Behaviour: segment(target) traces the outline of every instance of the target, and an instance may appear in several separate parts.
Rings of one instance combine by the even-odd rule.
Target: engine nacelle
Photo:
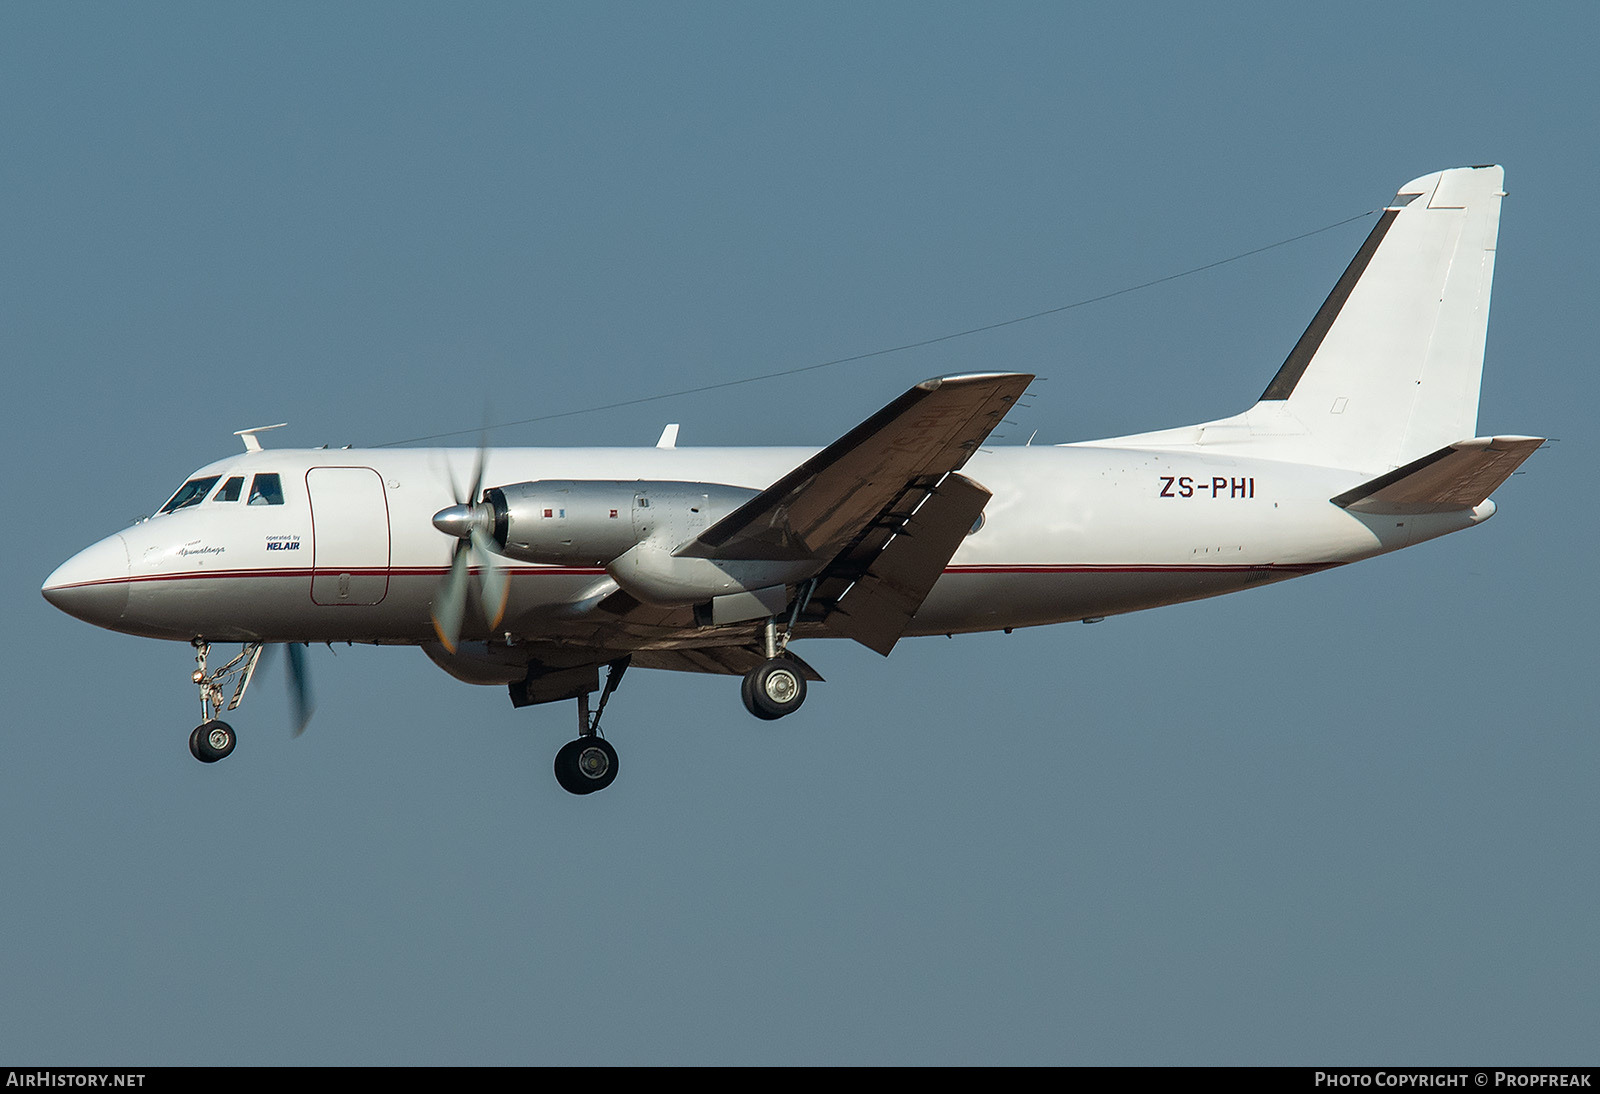
[[[738,559],[719,560],[676,556],[652,540],[635,546],[608,565],[607,572],[621,588],[642,602],[662,606],[680,606],[709,603],[711,619],[717,623],[777,614],[786,600],[785,588],[812,576],[820,565],[813,559],[783,560]]]
[[[541,480],[494,488],[487,493],[495,515],[494,538],[507,557],[552,565],[606,566],[641,542],[652,541],[669,551],[692,539],[756,495],[759,491],[719,484],[665,481]]]
[[[462,641],[453,652],[439,642],[422,643],[422,649],[432,661],[458,680],[475,685],[506,685],[522,681],[528,674],[529,656],[526,651],[518,648],[475,641]]]

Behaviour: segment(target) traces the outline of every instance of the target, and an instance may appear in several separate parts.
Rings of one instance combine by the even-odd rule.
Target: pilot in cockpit
[[[280,476],[274,472],[255,475],[247,505],[284,505]]]

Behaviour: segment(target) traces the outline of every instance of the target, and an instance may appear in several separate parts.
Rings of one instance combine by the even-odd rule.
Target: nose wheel
[[[193,756],[202,763],[214,763],[226,757],[233,751],[236,744],[236,735],[231,726],[221,720],[210,720],[193,729],[189,739],[189,747]]]

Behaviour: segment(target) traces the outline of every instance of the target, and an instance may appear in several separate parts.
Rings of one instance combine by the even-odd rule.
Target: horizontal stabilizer
[[[1352,511],[1378,513],[1429,513],[1475,508],[1488,498],[1545,440],[1535,437],[1506,436],[1463,440],[1450,445],[1332,498],[1333,503]]]

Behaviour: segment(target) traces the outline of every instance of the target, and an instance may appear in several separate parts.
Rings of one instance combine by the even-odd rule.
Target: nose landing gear
[[[199,689],[202,723],[190,734],[190,751],[200,762],[213,763],[231,754],[236,742],[235,731],[218,717],[224,710],[231,711],[239,706],[262,658],[264,643],[246,642],[239,653],[213,673],[207,667],[210,644],[198,637],[192,643],[196,651],[196,667],[190,678]],[[291,734],[298,737],[304,730],[315,708],[303,652],[297,644],[285,644],[292,715]],[[233,685],[231,697],[226,697],[225,690],[230,681]]]
[[[214,672],[206,671],[210,644],[197,639],[193,644],[196,650],[196,668],[190,677],[200,691],[202,723],[191,732],[189,742],[190,753],[202,763],[214,763],[230,755],[237,742],[236,734],[229,724],[216,717],[225,709],[230,711],[238,707],[259,663],[263,647],[260,642],[246,643],[240,653]],[[236,677],[233,694],[225,703],[225,683]]]

